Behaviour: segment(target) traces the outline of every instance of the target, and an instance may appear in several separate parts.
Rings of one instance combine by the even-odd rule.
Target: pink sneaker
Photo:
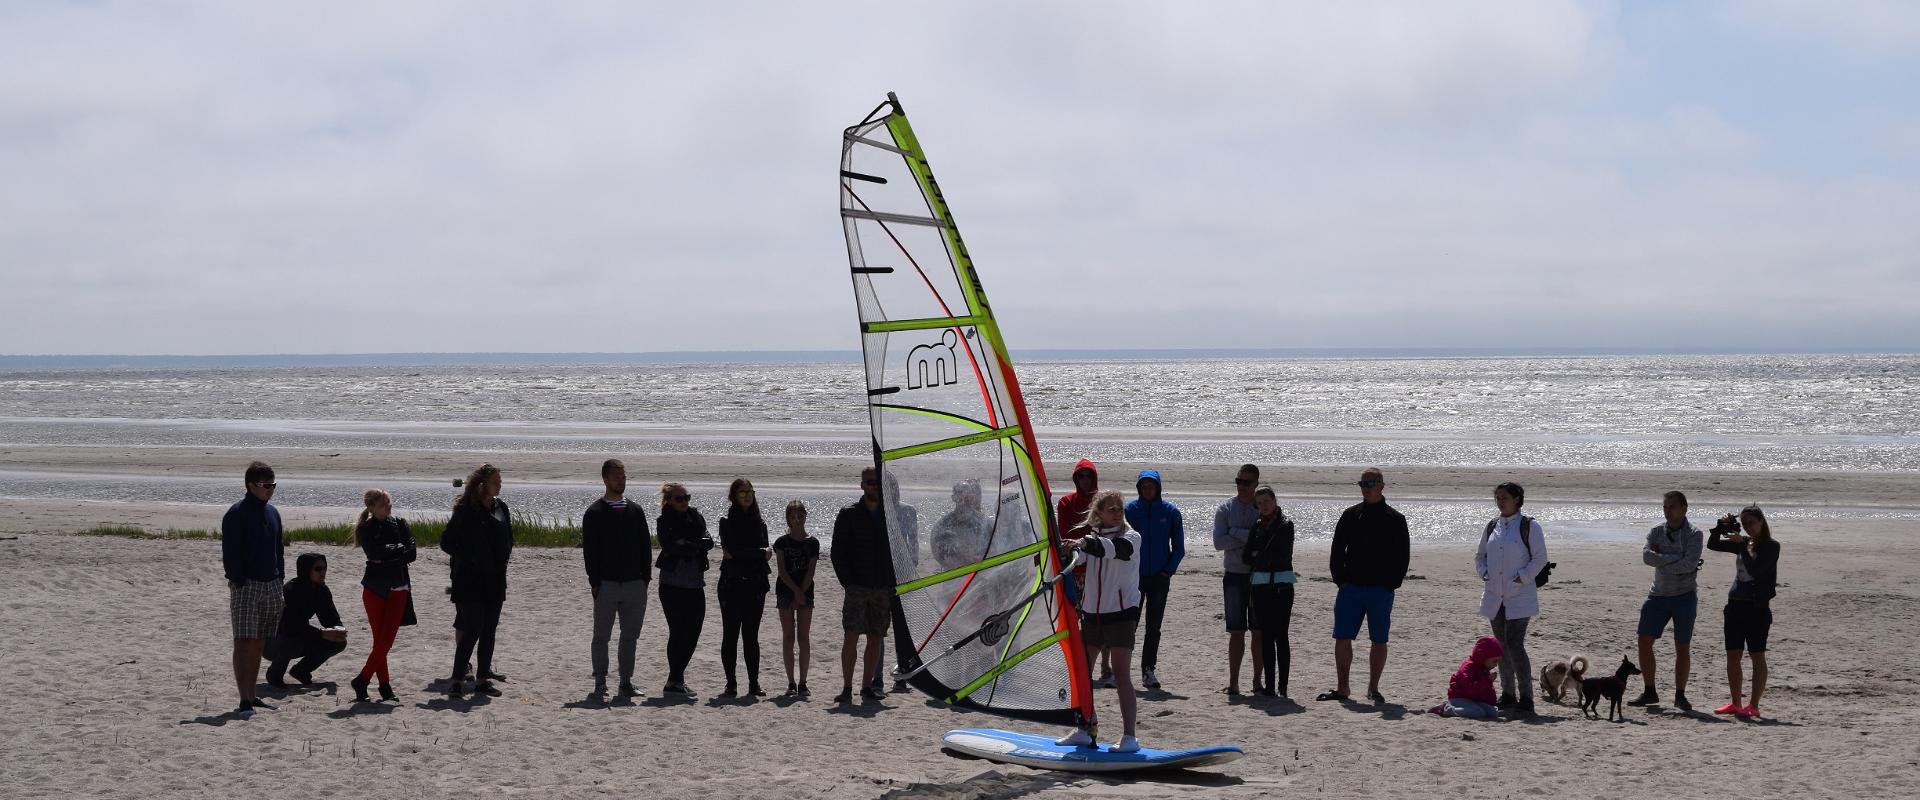
[[[1716,709],[1713,713],[1724,715],[1740,715],[1746,710],[1741,706],[1734,702],[1729,702]]]
[[[1757,705],[1750,704],[1740,712],[1740,716],[1751,719],[1757,719],[1761,716]]]

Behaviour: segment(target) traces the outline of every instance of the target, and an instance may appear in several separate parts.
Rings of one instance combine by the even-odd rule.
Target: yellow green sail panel
[[[1012,363],[955,220],[898,100],[890,93],[886,102],[844,132],[840,175],[840,207],[861,331],[874,458],[882,476],[892,559],[897,579],[894,630],[897,659],[904,672],[926,667],[908,679],[915,687],[946,702],[1022,719],[1070,725],[1093,723],[1092,698],[1076,623],[1062,582],[1048,583],[1060,571],[1058,543],[1045,476]]]

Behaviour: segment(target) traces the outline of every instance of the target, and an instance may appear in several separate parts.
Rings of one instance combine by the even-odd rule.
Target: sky
[[[0,2],[0,354],[186,354],[857,349],[858,337],[836,198],[840,134],[894,90],[906,105],[1012,348],[1352,347],[1920,349],[1920,4],[1908,2],[1068,2],[866,3],[427,2],[400,3]]]

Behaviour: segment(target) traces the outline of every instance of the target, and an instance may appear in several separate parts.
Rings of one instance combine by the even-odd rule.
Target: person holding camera
[[[1499,671],[1503,689],[1497,705],[1500,710],[1511,710],[1525,719],[1534,716],[1532,667],[1524,643],[1529,620],[1540,612],[1536,578],[1548,565],[1543,529],[1537,522],[1519,513],[1524,503],[1524,488],[1510,481],[1495,488],[1494,497],[1501,516],[1489,522],[1475,557],[1475,566],[1484,584],[1481,615],[1489,619],[1492,632],[1503,648]],[[1516,680],[1520,691],[1515,697]]]
[[[684,672],[697,646],[705,613],[704,573],[709,567],[709,553],[715,546],[714,539],[708,534],[702,514],[690,507],[690,493],[681,483],[669,482],[661,486],[661,506],[656,527],[661,553],[656,563],[659,570],[659,599],[669,630],[668,645],[669,677],[663,689],[664,694],[691,697],[692,693],[685,684]]]
[[[1767,641],[1772,621],[1770,602],[1776,592],[1780,546],[1772,536],[1765,515],[1756,504],[1742,510],[1737,518],[1731,514],[1722,517],[1711,531],[1705,546],[1710,550],[1732,553],[1736,556],[1736,576],[1723,611],[1725,637],[1728,656],[1727,671],[1731,702],[1715,710],[1719,714],[1730,714],[1751,719],[1760,716],[1760,701],[1765,690],[1768,676],[1766,657]],[[1750,655],[1753,663],[1753,687],[1747,705],[1742,706],[1742,674],[1741,659],[1743,650]]]
[[[1688,506],[1686,496],[1681,491],[1668,491],[1663,498],[1664,524],[1654,526],[1647,535],[1643,548],[1643,562],[1655,569],[1653,584],[1641,608],[1637,630],[1640,664],[1643,669],[1644,691],[1628,705],[1647,706],[1660,702],[1655,686],[1656,664],[1653,646],[1670,620],[1672,624],[1675,651],[1674,706],[1684,712],[1693,709],[1685,694],[1690,672],[1690,642],[1697,614],[1697,577],[1702,549],[1703,534],[1691,526],[1686,517]]]

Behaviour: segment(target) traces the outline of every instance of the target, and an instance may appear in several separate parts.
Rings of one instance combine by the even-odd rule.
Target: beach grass
[[[515,546],[571,548],[581,546],[582,530],[576,522],[558,519],[536,518],[514,519],[513,531]],[[157,539],[220,539],[218,531],[170,529],[160,532],[151,531],[135,525],[102,525],[82,532],[86,535]],[[283,531],[288,542],[307,542],[340,545],[351,545],[352,526],[349,522],[333,525],[311,526],[288,528]],[[446,530],[447,520],[442,517],[408,521],[418,547],[436,547]]]

